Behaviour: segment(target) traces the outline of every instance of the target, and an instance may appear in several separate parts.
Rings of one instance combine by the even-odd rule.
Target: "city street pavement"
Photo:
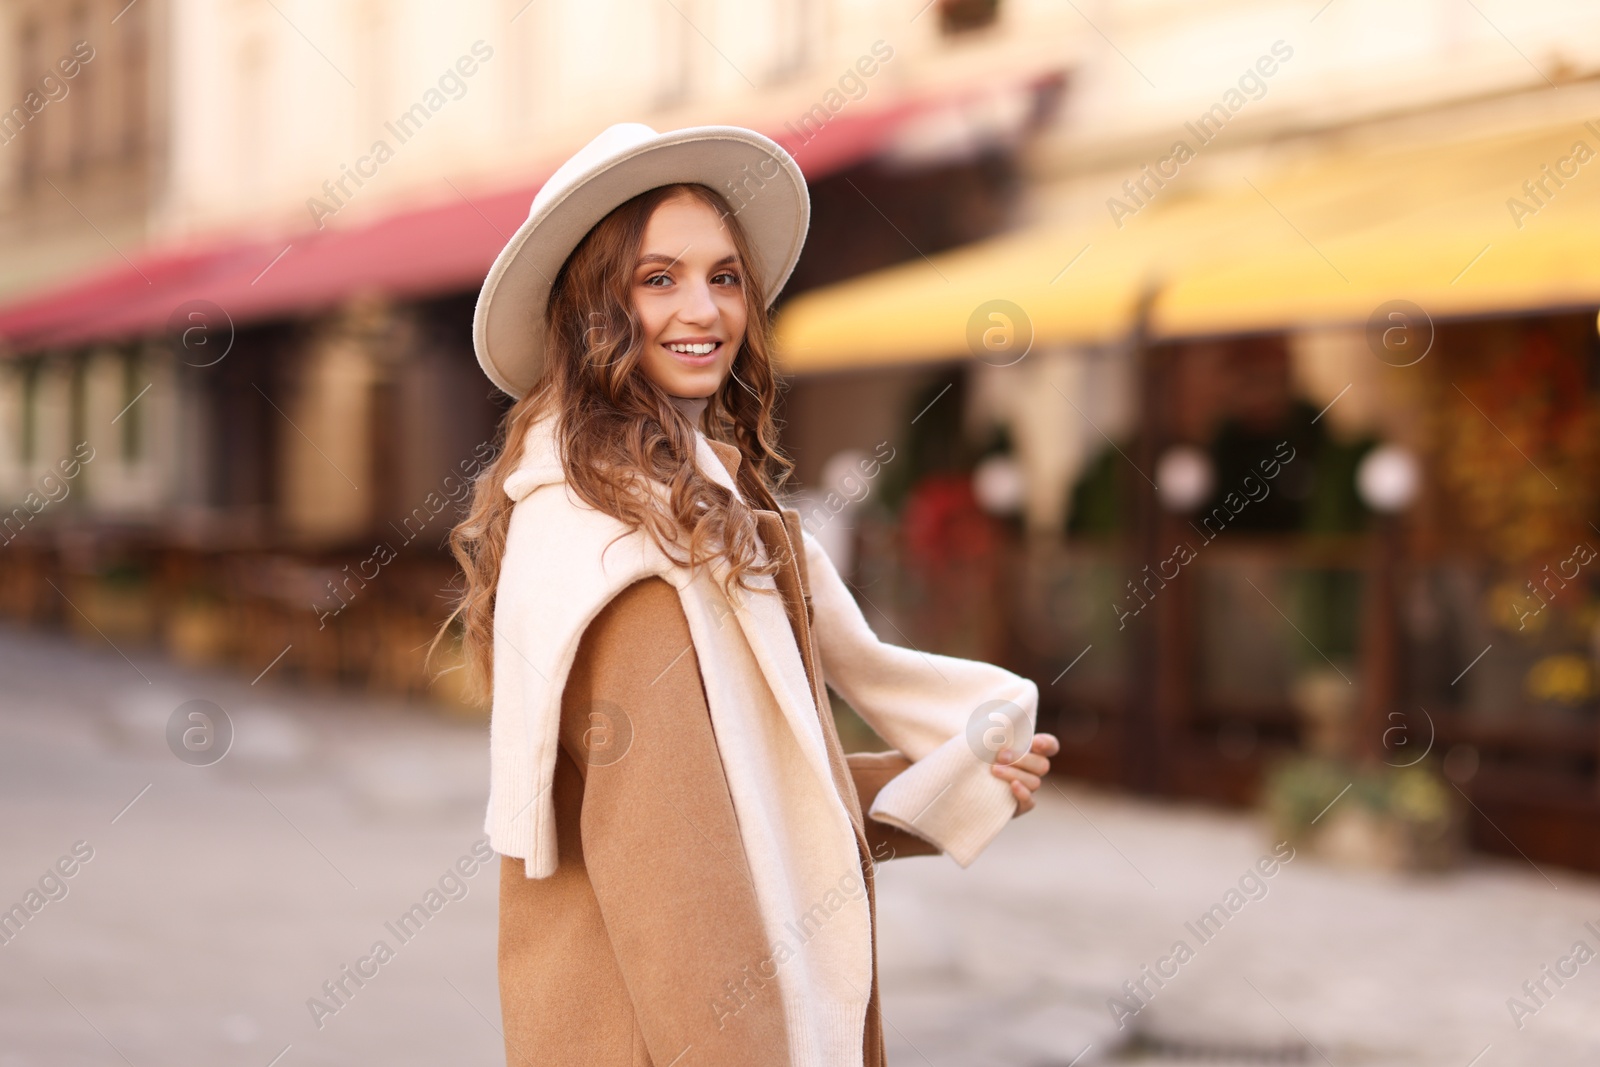
[[[142,652],[0,629],[0,906],[46,901],[0,948],[0,1067],[402,1065],[445,1067],[503,1062],[494,971],[496,867],[477,868],[486,768],[485,727],[395,702],[303,690],[178,668]],[[1041,1067],[1179,1063],[1562,1067],[1600,1061],[1600,966],[1572,946],[1600,947],[1600,879],[1523,862],[1480,858],[1454,874],[1424,879],[1330,868],[1304,853],[1273,865],[1273,844],[1250,816],[1117,798],[1052,781],[1035,812],[1017,821],[966,871],[944,856],[898,859],[879,868],[880,959],[890,1058],[894,1067]],[[209,767],[180,762],[165,740],[173,710],[195,698],[225,707],[237,731],[227,756]],[[1515,995],[1536,1010],[1515,1023],[1506,1004]],[[1200,930],[1199,918],[1219,903],[1226,918]],[[1537,1002],[1521,989],[1524,980],[1546,984]],[[1115,994],[1123,1000],[1121,1026],[1106,1002]],[[1122,984],[1143,982],[1147,995],[1130,998]],[[342,980],[347,992],[330,998],[323,984]],[[418,903],[427,919],[398,923]],[[1559,987],[1540,968],[1568,970]],[[367,969],[359,987],[342,969]],[[387,958],[362,964],[383,941]],[[1170,974],[1158,988],[1145,966]]]

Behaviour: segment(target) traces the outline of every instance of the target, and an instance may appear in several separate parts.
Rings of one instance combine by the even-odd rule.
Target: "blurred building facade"
[[[163,643],[181,655],[417,691],[428,686],[417,649],[442,614],[451,569],[439,546],[502,411],[472,362],[468,327],[477,284],[547,173],[609,122],[746,124],[783,143],[812,183],[814,230],[779,311],[788,443],[808,524],[846,559],[879,622],[910,644],[1001,660],[1039,679],[1071,772],[1153,791],[1246,801],[1276,756],[1309,746],[1404,763],[1391,734],[1454,760],[1455,782],[1535,854],[1600,867],[1600,720],[1588,572],[1562,569],[1596,512],[1588,437],[1597,373],[1591,156],[1600,146],[1600,12],[1575,4],[1250,3],[769,0],[763,3],[369,2],[0,2],[0,84],[13,86],[0,123],[0,499],[8,501],[0,566],[8,615]],[[1408,455],[1420,465],[1417,491],[1385,493],[1384,472],[1404,483]],[[1382,445],[1404,451],[1396,464],[1361,467]]]
[[[912,58],[950,50],[964,26],[933,13],[893,41],[872,34],[874,13],[804,2],[638,13],[631,5],[484,3],[212,4],[141,0],[134,4],[0,4],[4,84],[17,86],[0,178],[0,225],[6,233],[0,288],[9,293],[0,376],[0,489],[8,501],[6,610],[124,639],[159,639],[189,658],[277,662],[286,670],[420,691],[427,677],[416,651],[440,616],[451,568],[440,545],[504,410],[471,359],[471,301],[492,257],[520,222],[543,176],[610,121],[638,120],[666,129],[701,123],[745,123],[789,144],[811,179],[819,217],[794,290],[976,239],[1003,226],[1016,179],[1010,153],[1060,94],[1059,68],[1008,69],[998,82]],[[900,170],[876,166],[892,143],[903,145]]]

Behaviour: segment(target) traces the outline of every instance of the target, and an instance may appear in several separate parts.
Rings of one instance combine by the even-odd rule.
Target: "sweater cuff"
[[[964,735],[957,735],[884,785],[869,809],[869,816],[932,842],[964,868],[970,865],[1014,816],[1017,802],[1007,783],[991,774],[991,765],[975,756]]]

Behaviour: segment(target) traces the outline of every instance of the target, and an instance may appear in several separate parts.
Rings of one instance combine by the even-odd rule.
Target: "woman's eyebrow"
[[[657,263],[670,266],[678,262],[681,256],[670,256],[660,253],[647,253],[640,256],[638,266]],[[712,264],[713,268],[738,263],[739,259],[737,253],[730,253]]]

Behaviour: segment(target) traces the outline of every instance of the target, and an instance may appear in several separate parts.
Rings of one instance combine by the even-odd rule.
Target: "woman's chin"
[[[706,398],[716,393],[726,377],[726,369],[716,366],[710,366],[703,368],[692,368],[675,367],[660,376],[651,375],[653,381],[670,395],[688,398]]]

